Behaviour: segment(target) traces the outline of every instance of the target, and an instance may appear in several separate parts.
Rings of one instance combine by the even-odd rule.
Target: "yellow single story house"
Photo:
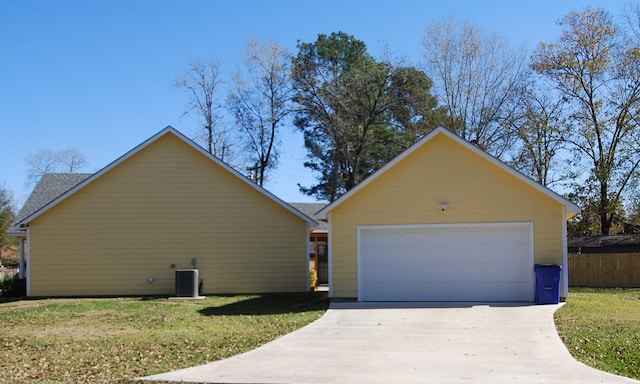
[[[576,205],[518,172],[447,130],[438,128],[344,195],[320,211],[316,217],[328,221],[329,233],[329,275],[330,297],[355,299],[364,301],[535,301],[535,280],[534,265],[539,264],[556,264],[563,267],[560,286],[560,297],[565,298],[568,292],[566,221],[580,212]]]
[[[172,295],[175,290],[176,270],[197,268],[202,282],[202,294],[232,293],[300,292],[308,290],[309,228],[318,225],[315,221],[258,186],[171,127],[167,127],[95,174],[80,178],[79,183],[37,210],[20,219],[16,224],[25,238],[28,264],[26,269],[27,296]]]

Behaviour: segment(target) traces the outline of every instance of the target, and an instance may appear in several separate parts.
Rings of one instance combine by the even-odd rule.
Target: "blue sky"
[[[523,44],[531,50],[540,42],[554,40],[560,32],[555,22],[570,11],[582,9],[588,5],[605,7],[616,18],[630,1],[528,0],[403,1],[353,0],[334,1],[236,0],[223,1],[115,0],[106,1],[0,0],[0,185],[11,191],[20,207],[30,192],[26,187],[27,168],[24,157],[41,149],[61,150],[68,147],[78,148],[87,158],[86,172],[97,171],[169,124],[191,137],[199,130],[196,115],[184,115],[187,99],[185,92],[170,85],[185,68],[190,59],[215,56],[222,64],[222,77],[228,79],[240,63],[249,38],[276,42],[295,53],[296,41],[313,42],[319,33],[343,31],[365,42],[373,55],[380,53],[384,43],[398,56],[417,66],[422,66],[422,37],[428,24],[449,17],[474,23],[484,30],[506,36],[514,47]],[[265,187],[285,201],[314,201],[298,192],[297,183],[309,186],[314,182],[313,174],[302,166],[305,156],[301,134],[290,125],[282,128],[281,164]]]

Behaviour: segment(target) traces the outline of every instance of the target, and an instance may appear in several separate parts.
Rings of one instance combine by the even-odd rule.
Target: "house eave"
[[[19,238],[25,238],[27,237],[27,233],[28,232],[20,230],[22,231],[7,231],[7,235],[8,237]]]

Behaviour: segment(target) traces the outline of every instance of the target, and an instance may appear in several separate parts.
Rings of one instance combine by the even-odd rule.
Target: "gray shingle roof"
[[[39,181],[16,217],[14,223],[18,223],[24,219],[45,206],[49,203],[92,175],[88,173],[45,173]],[[13,230],[20,229],[14,227]]]
[[[640,234],[633,234],[629,235],[622,235],[600,236],[602,235],[592,236],[574,237],[568,239],[568,247],[604,247],[621,246],[640,245]]]
[[[287,203],[301,212],[310,217],[314,218],[319,224],[315,229],[320,230],[327,230],[328,226],[326,221],[321,221],[316,217],[316,213],[318,212],[328,204],[325,203]]]

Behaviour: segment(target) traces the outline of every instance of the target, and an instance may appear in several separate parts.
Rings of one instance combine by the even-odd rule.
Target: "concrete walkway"
[[[143,378],[149,380],[224,383],[323,383],[385,383],[556,383],[560,384],[575,383],[640,383],[637,381],[608,374],[585,366],[572,358],[557,335],[553,321],[553,314],[559,305],[452,304],[412,303],[334,303],[321,319],[303,328],[247,353],[205,365]]]

